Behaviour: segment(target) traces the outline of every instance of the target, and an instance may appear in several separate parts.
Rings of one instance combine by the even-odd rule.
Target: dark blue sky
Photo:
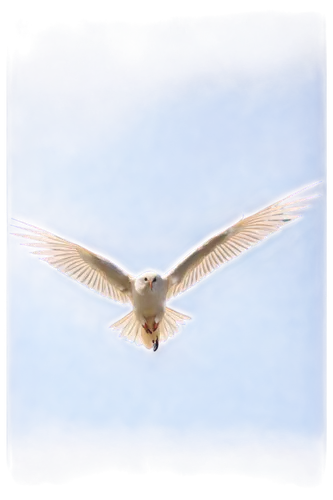
[[[28,54],[12,58],[9,89],[9,215],[48,229],[114,260],[134,274],[151,267],[166,272],[183,254],[210,234],[316,180],[325,180],[325,94],[321,22],[315,17],[273,17],[232,22],[175,23],[151,29],[122,27],[88,26],[78,30],[52,29],[40,36]],[[320,198],[299,222],[237,259],[171,304],[193,318],[176,338],[165,343],[155,356],[120,339],[106,327],[128,311],[123,306],[107,301],[49,268],[10,239],[9,417],[13,443],[51,425],[60,429],[72,426],[117,434],[117,427],[132,433],[148,428],[192,436],[233,432],[253,431],[321,440],[324,427],[324,214],[325,196]],[[325,184],[318,189],[324,195]]]

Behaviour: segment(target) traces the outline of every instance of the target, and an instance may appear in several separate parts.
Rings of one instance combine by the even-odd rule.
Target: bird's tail
[[[115,323],[110,326],[110,328],[120,331],[120,336],[125,338],[130,341],[134,342],[138,345],[145,345],[146,348],[151,349],[158,338],[161,341],[165,341],[170,337],[174,336],[178,331],[180,326],[186,320],[192,319],[190,317],[167,307],[163,318],[161,321],[157,330],[151,334],[147,333],[138,320],[133,310]]]
[[[191,319],[191,317],[167,307],[166,308],[165,313],[163,318],[159,326],[160,336],[160,341],[166,341],[170,337],[172,337],[179,331],[180,325],[184,324],[184,322]]]
[[[130,312],[110,325],[109,328],[115,332],[119,332],[118,337],[126,340],[132,344],[134,343],[138,346],[142,346],[151,351],[158,340],[158,330],[151,333],[147,333],[138,320],[133,309]]]

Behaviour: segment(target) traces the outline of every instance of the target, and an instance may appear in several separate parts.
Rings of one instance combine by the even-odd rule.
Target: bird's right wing
[[[131,277],[110,261],[74,243],[68,241],[47,231],[21,221],[16,221],[21,225],[13,225],[23,232],[13,234],[29,241],[24,241],[23,245],[38,248],[31,253],[39,255],[41,259],[47,262],[61,272],[105,296],[124,303],[131,302]]]
[[[300,217],[300,213],[307,206],[307,202],[316,195],[303,198],[298,197],[299,193],[315,186],[316,182],[248,217],[242,219],[232,226],[209,239],[205,243],[185,257],[166,277],[168,284],[167,298],[169,299],[188,289],[221,265],[229,261],[275,232],[288,223]]]

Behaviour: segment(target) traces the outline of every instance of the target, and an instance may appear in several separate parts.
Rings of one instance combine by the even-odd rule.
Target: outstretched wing
[[[21,221],[16,221],[20,225],[13,225],[23,232],[13,234],[27,240],[22,243],[23,245],[38,248],[31,253],[39,255],[41,259],[45,261],[63,273],[105,296],[124,303],[131,302],[131,277],[114,264],[106,259],[74,243],[68,241],[47,231]]]
[[[212,237],[201,246],[192,252],[169,273],[166,277],[168,281],[168,289],[167,298],[173,297],[185,291],[224,263],[229,261],[275,232],[288,223],[300,217],[300,213],[307,206],[306,203],[317,195],[301,198],[297,198],[300,192],[311,188],[319,183],[316,182],[263,209],[255,214],[241,220],[226,230]]]

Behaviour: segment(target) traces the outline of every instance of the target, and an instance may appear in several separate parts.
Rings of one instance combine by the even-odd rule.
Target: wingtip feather
[[[11,217],[11,220],[17,222],[21,224],[22,222],[24,225],[24,222],[18,219]]]

